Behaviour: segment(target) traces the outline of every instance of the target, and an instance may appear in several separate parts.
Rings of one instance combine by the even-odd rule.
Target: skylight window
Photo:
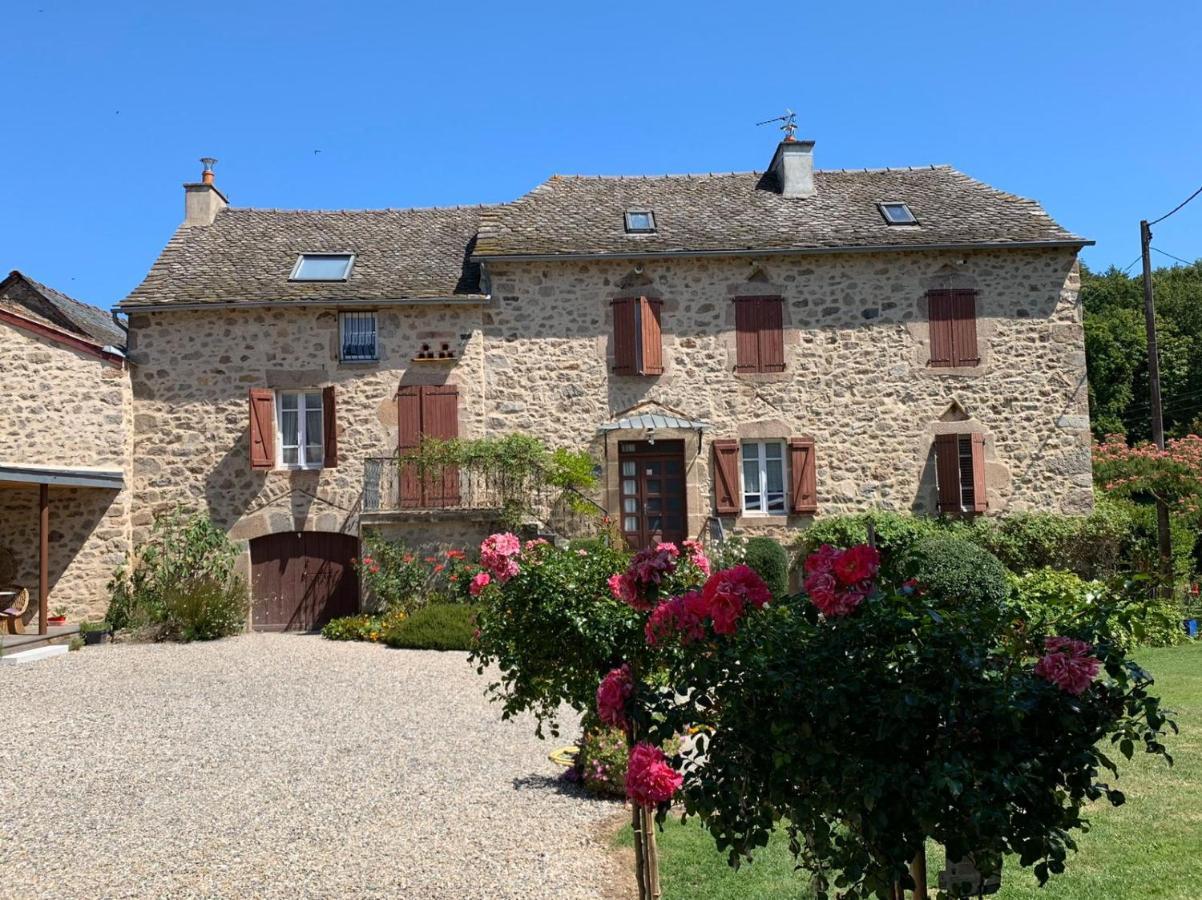
[[[905,202],[883,202],[878,204],[879,209],[887,224],[892,225],[918,225],[918,221]]]
[[[291,275],[291,281],[344,281],[348,279],[354,256],[353,254],[304,253],[300,255]]]
[[[630,210],[625,212],[625,232],[634,234],[643,233],[654,233],[656,229],[654,214],[649,210]]]

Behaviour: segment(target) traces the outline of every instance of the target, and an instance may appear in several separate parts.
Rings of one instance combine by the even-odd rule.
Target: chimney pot
[[[780,194],[785,197],[796,198],[810,197],[816,193],[813,175],[813,154],[814,140],[796,140],[790,136],[785,138],[778,146],[769,168],[776,178]]]

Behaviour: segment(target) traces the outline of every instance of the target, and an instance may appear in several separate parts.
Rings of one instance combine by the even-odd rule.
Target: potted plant
[[[80,634],[83,640],[86,645],[94,645],[102,643],[109,633],[108,623],[104,621],[94,622],[85,621],[80,624]]]
[[[60,627],[66,624],[66,616],[64,610],[60,607],[54,610],[53,614],[47,617],[47,624],[51,627]]]

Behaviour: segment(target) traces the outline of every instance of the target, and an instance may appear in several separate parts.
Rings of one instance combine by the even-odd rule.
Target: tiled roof
[[[395,210],[307,211],[231,208],[221,210],[212,225],[180,226],[143,281],[120,305],[124,307],[166,304],[198,304],[255,301],[363,301],[479,295],[479,266],[469,259],[483,206]],[[300,253],[306,252],[351,252],[356,255],[349,279],[344,282],[295,282],[288,280]]]
[[[126,331],[115,323],[108,312],[74,299],[29,277],[14,269],[0,284],[0,306],[24,316],[69,332],[102,346],[125,347]]]
[[[1061,227],[1036,202],[994,189],[946,165],[921,168],[815,171],[815,195],[803,198],[786,198],[778,192],[774,175],[757,173],[639,177],[554,176],[515,202],[485,210],[475,251],[477,257],[529,256],[841,249],[998,243],[1087,242]],[[914,226],[887,226],[875,204],[884,200],[906,202],[921,224]],[[626,234],[623,213],[632,210],[652,209],[657,229],[654,234]]]

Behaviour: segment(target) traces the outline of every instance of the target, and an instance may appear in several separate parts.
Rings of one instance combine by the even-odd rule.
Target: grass
[[[1184,647],[1142,650],[1138,660],[1154,675],[1165,706],[1173,712],[1182,733],[1165,741],[1176,763],[1170,769],[1161,760],[1138,756],[1121,768],[1120,788],[1125,792],[1128,803],[1115,809],[1103,801],[1090,809],[1091,831],[1077,836],[1079,852],[1069,856],[1067,871],[1040,889],[1033,875],[1011,859],[1005,864],[1000,900],[1087,900],[1104,897],[1155,900],[1197,900],[1202,891],[1202,642]],[[807,872],[795,872],[785,836],[778,832],[752,863],[732,871],[707,835],[694,820],[682,826],[678,819],[669,821],[659,836],[663,900],[690,900],[703,895],[708,900],[757,900],[809,897]],[[933,845],[927,853],[932,882],[942,865],[942,851]],[[621,846],[632,846],[628,827],[615,838]]]

